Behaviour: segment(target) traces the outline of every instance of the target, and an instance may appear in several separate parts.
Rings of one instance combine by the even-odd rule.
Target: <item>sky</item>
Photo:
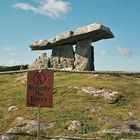
[[[99,22],[104,25],[110,28],[113,33],[115,37],[111,39],[106,39],[92,43],[94,47],[94,58],[95,70],[134,71],[140,71],[140,31],[140,0],[0,0],[0,61],[0,65],[5,65],[7,66],[25,64],[30,64],[40,55],[45,52],[46,52],[49,57],[51,55],[51,51],[31,51],[29,46],[33,41],[43,39],[49,39],[53,37],[62,32],[67,31],[73,30],[79,27],[85,26],[94,23]]]

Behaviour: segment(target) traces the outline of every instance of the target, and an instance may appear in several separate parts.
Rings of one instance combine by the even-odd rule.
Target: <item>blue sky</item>
[[[74,30],[75,28],[84,26],[96,22],[100,22],[104,25],[109,27],[112,31],[115,37],[116,38],[103,40],[93,43],[95,50],[95,66],[96,70],[112,70],[135,71],[140,71],[140,63],[139,65],[140,56],[140,0],[0,0],[0,61],[0,65],[7,65],[28,64],[33,62],[41,53],[46,52],[49,56],[51,51],[33,51],[28,47],[33,41],[41,39],[48,39],[53,37],[59,33],[66,31]]]

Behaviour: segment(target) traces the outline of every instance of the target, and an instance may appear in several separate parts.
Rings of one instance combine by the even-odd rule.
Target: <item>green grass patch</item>
[[[54,106],[52,109],[48,108],[41,108],[41,121],[45,123],[54,123],[55,127],[46,131],[43,135],[47,137],[53,136],[64,135],[70,136],[93,137],[100,137],[104,139],[110,140],[124,138],[140,138],[140,134],[133,134],[127,133],[117,134],[106,134],[104,135],[96,133],[99,131],[110,128],[117,128],[133,119],[140,120],[140,108],[139,110],[140,102],[140,80],[139,76],[135,77],[131,76],[119,75],[110,75],[104,74],[97,76],[93,74],[85,74],[63,73],[55,73],[54,80],[54,88],[53,92],[54,96]],[[37,119],[37,108],[26,107],[25,103],[26,91],[26,86],[16,79],[24,74],[10,74],[8,75],[0,75],[0,133],[1,133],[9,129],[16,117],[22,116],[26,119]],[[84,93],[74,87],[93,87],[101,89],[102,88],[110,89],[114,91],[119,91],[121,94],[121,98],[118,99],[114,104],[110,104],[103,99],[95,97],[91,95]],[[80,130],[76,131],[68,131],[67,127],[70,121],[77,120],[81,122],[82,126]],[[18,110],[12,112],[8,112],[8,108],[13,105],[17,106]],[[15,139],[33,139],[33,137],[27,136],[15,136]],[[130,116],[128,112],[134,112],[135,116]],[[96,111],[91,111],[94,109]]]

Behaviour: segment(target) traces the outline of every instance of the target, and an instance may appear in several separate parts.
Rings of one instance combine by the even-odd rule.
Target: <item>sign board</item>
[[[26,106],[31,107],[39,107],[37,106],[44,107],[52,107],[53,105],[53,71],[44,70],[38,71],[40,70],[35,70],[31,71],[28,71],[27,78],[27,89],[26,102]]]

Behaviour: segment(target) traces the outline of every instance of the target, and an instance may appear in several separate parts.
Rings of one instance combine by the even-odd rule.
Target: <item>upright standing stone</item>
[[[58,46],[53,48],[52,51],[52,55],[50,60],[51,64],[52,69],[53,68],[60,69],[73,69],[74,65],[74,54],[72,45],[65,45],[61,46]]]
[[[91,45],[91,54],[89,55],[91,55],[90,59],[91,57],[90,66],[90,70],[93,71],[95,70],[94,59],[94,46]]]
[[[92,40],[88,39],[90,40],[85,40],[77,42],[75,49],[75,58],[74,65],[75,69],[80,70],[94,70],[94,55],[93,46],[91,46]]]

